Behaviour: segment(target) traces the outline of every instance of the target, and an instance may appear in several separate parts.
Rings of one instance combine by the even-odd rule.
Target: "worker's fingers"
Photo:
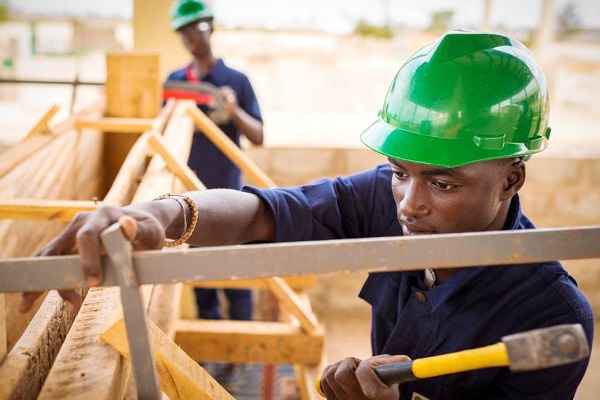
[[[137,210],[125,209],[127,215],[122,216],[119,220],[125,235],[132,243],[134,250],[153,250],[160,249],[164,246],[165,238],[165,233],[164,229],[157,219],[151,215]]]
[[[117,221],[123,214],[121,210],[115,207],[107,206],[101,206],[93,213],[81,218],[85,218],[76,234],[76,241],[84,277],[88,286],[98,286],[102,281],[103,277],[100,256],[103,251],[100,239],[100,233],[105,229]]]
[[[20,299],[19,299],[17,307],[19,312],[24,313],[28,312],[32,307],[35,302],[44,292],[35,291],[37,292],[25,292],[21,293]]]
[[[130,242],[134,242],[137,234],[137,224],[134,218],[127,216],[121,216],[118,221],[121,227],[122,231],[125,236]]]
[[[361,393],[360,386],[355,376],[356,369],[361,360],[353,357],[349,357],[337,363],[330,365],[324,369],[321,380],[321,387],[327,399],[366,399]]]
[[[370,399],[379,399],[384,400],[391,399],[395,400],[399,398],[399,384],[387,385],[380,380],[372,368],[378,365],[382,365],[397,362],[410,361],[410,357],[403,355],[399,355],[391,356],[386,354],[372,357],[360,362],[356,369],[355,375],[363,394]]]
[[[69,312],[75,313],[78,312],[81,307],[82,303],[82,297],[76,291],[72,290],[63,290],[59,292],[65,303],[65,306]]]
[[[76,233],[89,214],[90,213],[80,213],[74,218],[64,231],[59,234],[44,247],[37,255],[40,256],[50,256],[71,254],[76,252]],[[35,302],[44,292],[35,291],[37,292],[25,292],[21,294],[17,307],[19,312],[25,313],[29,311],[33,306]],[[76,298],[77,294],[73,292],[73,295],[67,293],[67,306],[75,310],[79,308],[82,300]],[[69,303],[71,301],[74,303]]]

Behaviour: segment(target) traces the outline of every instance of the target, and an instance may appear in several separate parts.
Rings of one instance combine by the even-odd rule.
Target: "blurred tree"
[[[432,20],[430,24],[426,29],[426,31],[435,33],[444,32],[450,29],[454,13],[453,11],[450,10],[446,11],[439,11],[432,14]]]
[[[573,1],[569,1],[558,14],[557,20],[556,35],[557,39],[563,39],[571,34],[576,32],[580,29],[581,25],[581,21],[579,13],[577,4]]]
[[[360,21],[355,28],[354,33],[364,36],[371,36],[379,38],[388,39],[393,38],[393,33],[389,26],[377,26],[369,24],[363,21]]]
[[[10,11],[8,6],[4,1],[0,1],[0,22],[4,22],[9,20],[10,16]]]

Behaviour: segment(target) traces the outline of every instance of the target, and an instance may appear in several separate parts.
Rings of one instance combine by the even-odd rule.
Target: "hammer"
[[[372,368],[382,382],[389,385],[403,383],[426,378],[484,368],[508,366],[511,371],[515,372],[536,370],[568,364],[581,360],[589,356],[589,346],[584,330],[580,324],[564,324],[505,336],[501,338],[501,342],[488,346],[408,361],[379,365]],[[326,397],[321,387],[321,376],[314,383],[317,391],[322,397]]]

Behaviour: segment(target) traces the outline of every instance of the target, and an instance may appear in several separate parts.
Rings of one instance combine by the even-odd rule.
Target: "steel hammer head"
[[[506,345],[509,361],[509,367],[511,371],[526,371],[552,367],[572,363],[588,357],[590,352],[588,342],[583,327],[579,324],[565,324],[504,336],[501,340]]]

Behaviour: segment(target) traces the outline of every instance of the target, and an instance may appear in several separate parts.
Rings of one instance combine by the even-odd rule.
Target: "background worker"
[[[179,97],[182,86],[178,86],[177,90],[167,89],[170,82],[186,82],[190,84],[190,90],[194,90],[194,85],[200,82],[216,86],[221,99],[212,98],[209,94],[200,97],[197,92],[192,95],[201,110],[210,116],[216,104],[222,103],[224,118],[215,121],[223,132],[239,147],[242,134],[254,145],[261,145],[263,141],[263,126],[261,113],[256,95],[247,76],[241,72],[226,66],[223,60],[214,56],[211,47],[211,36],[214,30],[213,21],[215,15],[204,0],[176,0],[170,8],[171,26],[180,36],[183,44],[193,57],[191,63],[169,74],[166,83],[164,93],[165,100],[171,97]],[[188,164],[208,189],[219,188],[240,189],[242,185],[240,169],[200,131],[195,131]],[[229,318],[235,320],[251,320],[253,316],[252,290],[243,289],[223,289],[224,294],[228,302],[228,310]],[[199,318],[210,319],[222,319],[222,313],[217,289],[207,288],[194,288]],[[229,382],[240,369],[241,365],[228,365]],[[212,371],[214,376],[219,373]]]
[[[101,277],[98,249],[100,231],[119,220],[137,249],[161,249],[165,237],[178,238],[185,231],[193,232],[190,243],[204,245],[297,241],[527,229],[535,227],[521,211],[518,193],[526,180],[525,158],[546,148],[550,132],[548,125],[548,94],[544,75],[526,48],[518,41],[494,33],[452,32],[417,51],[403,64],[390,86],[380,117],[360,137],[373,150],[387,156],[390,163],[344,178],[324,179],[299,187],[264,189],[245,187],[242,191],[216,190],[184,193],[192,204],[186,211],[188,222],[195,207],[199,210],[198,227],[186,225],[176,197],[131,205],[123,208],[103,207],[91,214],[79,214],[67,229],[43,250],[42,255],[64,254],[78,247],[85,275],[95,284]],[[366,360],[347,358],[326,368],[321,381],[325,394],[332,399],[415,399],[572,399],[587,367],[590,358],[564,366],[529,372],[511,373],[506,367],[475,370],[390,386],[381,383],[367,366],[401,360],[414,359],[495,344],[508,334],[561,324],[581,323],[591,344],[593,337],[593,313],[587,300],[558,261],[534,264],[402,272],[371,273],[359,295],[372,305],[372,344],[374,357]],[[30,308],[36,294],[23,294],[21,310]],[[71,292],[62,295],[77,306],[77,299]]]

